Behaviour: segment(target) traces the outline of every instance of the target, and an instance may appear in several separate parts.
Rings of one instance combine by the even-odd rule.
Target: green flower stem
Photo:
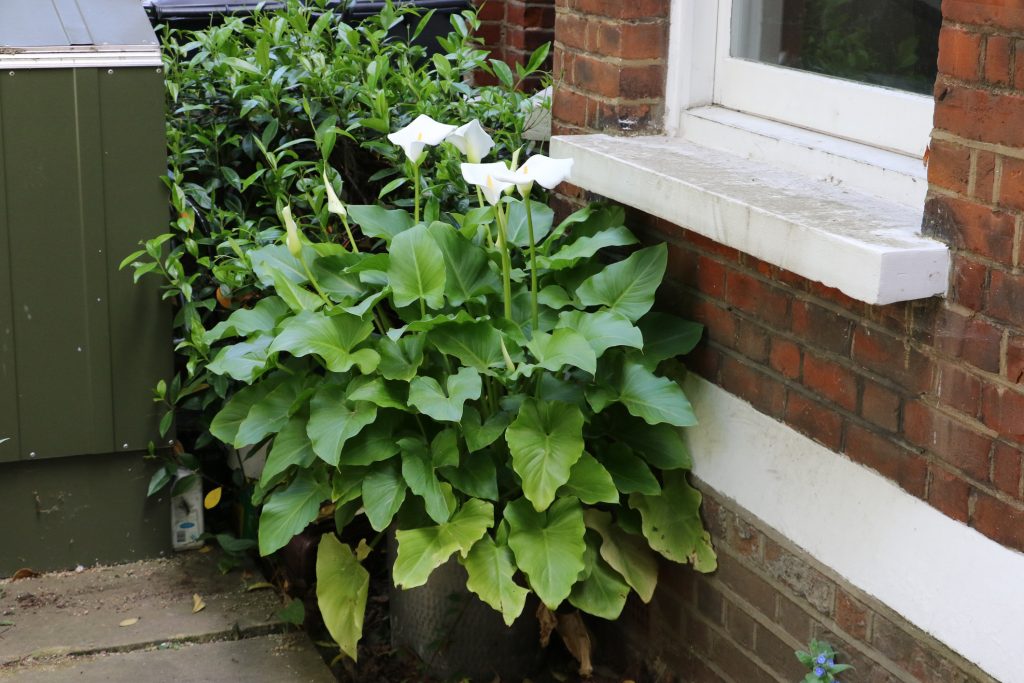
[[[507,216],[501,208],[501,202],[495,205],[498,228],[498,236],[501,259],[503,286],[503,294],[504,314],[506,318],[511,319],[512,315],[511,274],[511,262],[507,240]]]
[[[320,287],[304,258],[300,255],[299,260],[302,264],[306,275],[318,295],[323,301],[327,307],[333,306],[333,302],[327,297]]]
[[[538,331],[539,323],[538,298],[538,289],[535,242],[530,195],[529,191],[522,197],[525,204],[528,229],[529,245],[531,292],[531,315],[532,329],[534,334]]]
[[[485,208],[486,204],[484,199],[483,194],[479,185],[475,186],[478,200],[480,208]],[[487,244],[493,244],[493,240],[490,229],[490,224],[485,222],[484,226],[486,234]]]
[[[419,164],[413,164],[414,196],[414,223],[419,223],[421,196],[420,183]]]
[[[360,253],[357,244],[346,217],[342,214],[341,219],[344,227],[352,249],[354,253]]]

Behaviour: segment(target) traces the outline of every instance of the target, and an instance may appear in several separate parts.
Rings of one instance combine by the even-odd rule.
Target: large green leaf
[[[468,499],[449,522],[425,528],[397,531],[398,550],[393,572],[394,584],[404,589],[424,586],[431,572],[450,558],[458,550],[464,558],[477,542],[494,523],[494,510],[491,504],[475,499]]]
[[[318,548],[316,564],[317,583],[316,588],[318,604],[324,623],[332,637],[344,653],[353,659],[357,659],[357,643],[361,638],[370,579],[368,571],[361,565],[350,547],[338,541],[333,532],[322,535]]]
[[[319,457],[331,465],[338,465],[341,451],[346,441],[357,435],[368,424],[374,422],[378,410],[376,405],[366,402],[348,403],[345,388],[339,385],[326,384],[321,386],[310,402],[310,418],[307,429],[314,450]]]
[[[508,242],[519,247],[527,247],[529,243],[529,232],[527,218],[526,206],[524,200],[510,202],[508,214],[507,237]],[[545,204],[530,200],[530,206],[533,222],[535,243],[539,245],[551,230],[554,214],[553,210]]]
[[[472,453],[487,447],[503,435],[512,418],[510,413],[502,411],[490,416],[485,422],[481,423],[481,418],[479,412],[471,406],[465,408],[461,424],[464,432],[464,436],[468,450]]]
[[[613,523],[610,513],[593,509],[589,509],[584,512],[585,525],[598,532],[602,539],[600,555],[637,593],[643,602],[648,603],[652,598],[657,584],[658,562],[644,537],[628,533]]]
[[[400,233],[393,239],[390,248],[390,262],[388,270],[388,277],[396,307],[403,307],[418,302],[422,302],[431,309],[443,308],[446,277],[443,253],[424,225],[420,225]]]
[[[662,470],[681,469],[691,469],[693,463],[688,449],[677,428],[667,424],[649,425],[645,422],[631,416],[624,410],[617,408],[610,411],[609,433],[620,439],[652,465]]]
[[[256,332],[268,332],[274,329],[278,322],[290,309],[280,297],[272,296],[260,300],[252,309],[240,309],[235,311],[225,320],[220,322],[213,328],[205,333],[204,340],[208,345],[227,337],[238,336],[247,336]]]
[[[233,444],[237,448],[257,443],[267,436],[278,432],[283,429],[293,411],[293,407],[303,393],[306,381],[305,377],[298,375],[291,375],[254,405],[240,425]]]
[[[610,266],[583,282],[577,293],[580,301],[587,306],[603,305],[635,322],[653,306],[655,292],[662,281],[667,265],[667,248],[664,243],[637,251],[625,260]]]
[[[308,468],[314,461],[316,456],[306,432],[306,425],[308,418],[304,413],[293,415],[275,437],[260,478],[260,484],[265,487],[278,475],[284,472],[293,465],[302,468]]]
[[[368,401],[382,408],[392,408],[400,410],[407,410],[408,400],[408,386],[401,382],[384,380],[380,377],[361,376],[354,379],[348,387],[348,400],[353,401]]]
[[[347,268],[354,264],[352,257],[356,254],[344,254],[318,258],[314,263],[313,271],[320,289],[329,295],[335,301],[347,304],[363,299],[368,291],[366,284],[362,282],[358,273],[346,272]]]
[[[402,467],[396,459],[376,464],[369,472],[362,482],[362,499],[367,518],[375,531],[385,531],[404,501],[406,496],[407,486],[402,474]]]
[[[522,404],[518,417],[507,429],[506,438],[511,452],[513,469],[521,477],[524,494],[539,512],[547,509],[555,498],[557,489],[568,481],[572,467],[581,457],[584,446],[582,432],[584,417],[578,406],[565,403],[528,398]]]
[[[708,532],[704,528],[700,518],[701,493],[688,484],[684,472],[677,470],[664,473],[663,489],[661,495],[653,496],[632,493],[629,500],[630,506],[640,512],[642,520],[642,530],[651,547],[668,559],[680,563],[692,563],[695,569],[704,572],[714,571],[717,566],[717,562]]]
[[[580,573],[585,567],[583,558],[586,547],[584,540],[585,530],[582,508],[578,500],[571,498],[562,498],[554,502],[546,512],[537,512],[526,498],[521,498],[506,505],[504,517],[509,526],[508,544],[512,548],[518,566],[527,575],[531,587],[549,609],[555,610],[569,594]]]
[[[590,567],[585,579],[574,585],[568,599],[573,606],[587,613],[609,620],[615,620],[620,616],[629,594],[630,587],[622,578],[588,547],[588,563]]]
[[[413,218],[408,212],[399,209],[388,210],[376,205],[348,205],[347,210],[352,220],[359,225],[363,234],[373,238],[381,238],[390,243],[397,235],[410,229],[413,225]]]
[[[280,274],[292,283],[300,284],[307,281],[307,277],[300,261],[290,253],[287,247],[281,244],[274,244],[251,250],[246,254],[253,268],[253,271],[263,286],[268,287],[274,286],[274,274]],[[303,247],[303,257],[313,260],[318,255],[308,247]]]
[[[657,495],[661,490],[659,482],[645,462],[639,457],[635,455],[630,447],[622,443],[613,443],[605,446],[599,452],[601,462],[610,474],[615,483],[616,488],[623,493],[643,493],[649,495]]]
[[[304,311],[286,321],[270,347],[270,352],[286,351],[298,357],[314,354],[320,357],[328,369],[334,372],[346,372],[356,364],[364,375],[376,369],[380,359],[376,351],[368,348],[354,350],[357,345],[369,337],[372,330],[372,322],[344,313],[328,316],[318,312]]]
[[[377,347],[381,356],[380,367],[380,373],[386,379],[408,381],[415,377],[424,357],[423,353],[426,336],[422,334],[412,334],[404,336],[396,341],[386,336],[380,339]]]
[[[429,339],[442,353],[458,358],[463,365],[475,368],[481,372],[486,372],[491,368],[504,366],[504,358],[501,351],[501,334],[489,322],[481,321],[467,324],[447,324],[438,327],[429,332]]]
[[[638,239],[625,227],[620,225],[599,232],[592,236],[584,236],[565,246],[550,256],[542,256],[538,258],[538,265],[543,268],[560,269],[574,266],[582,258],[589,258],[602,248],[618,246],[626,246],[636,244]]]
[[[305,311],[314,311],[320,308],[324,303],[320,296],[310,291],[301,285],[278,273],[274,274],[274,289],[280,297],[293,312],[298,313]]]
[[[566,328],[555,329],[552,334],[538,331],[528,343],[528,348],[537,360],[536,365],[556,373],[567,365],[572,365],[592,374],[596,372],[596,357],[595,352],[586,338],[574,330]]]
[[[317,517],[321,503],[331,497],[331,490],[327,483],[317,478],[308,470],[300,470],[287,488],[273,492],[264,504],[260,517],[258,534],[259,550],[262,556],[268,555],[283,547]]]
[[[384,416],[388,413],[379,413],[373,422],[350,439],[346,441],[340,455],[339,466],[358,466],[367,465],[389,459],[400,451],[394,435],[394,421]]]
[[[484,535],[472,548],[462,563],[468,573],[467,588],[502,615],[506,625],[511,626],[523,611],[528,590],[518,585],[514,580],[517,569],[512,551],[505,545],[499,545],[488,535]]]
[[[678,383],[656,375],[642,364],[627,358],[610,376],[606,384],[588,389],[587,398],[596,412],[600,412],[612,401],[620,401],[630,414],[640,418],[650,425],[665,423],[679,427],[694,426],[697,421],[691,405]]]
[[[460,462],[453,466],[440,468],[438,472],[458,490],[468,495],[478,498],[497,501],[499,496],[497,480],[497,471],[494,461],[488,452],[481,453],[470,453],[462,457]]]
[[[639,322],[638,325],[643,335],[643,364],[652,370],[663,360],[690,353],[699,341],[704,328],[701,324],[685,320],[676,316],[657,312],[647,313]]]
[[[450,489],[450,485],[440,482],[436,475],[431,456],[423,442],[417,439],[401,439],[399,443],[401,449],[402,475],[411,490],[424,501],[427,514],[436,522],[443,523],[448,521],[453,512],[449,502],[449,496],[445,495],[445,486]]]
[[[421,412],[436,420],[457,422],[461,420],[465,401],[479,398],[482,391],[482,380],[477,370],[471,367],[462,367],[455,375],[448,375],[445,389],[432,377],[416,377],[410,382],[408,402]]]
[[[450,304],[454,306],[460,306],[466,301],[482,295],[499,292],[501,286],[498,276],[491,268],[486,251],[465,238],[454,228],[446,223],[434,222],[428,227],[428,231],[435,240],[443,253],[446,272],[445,292]]]
[[[271,344],[272,336],[262,334],[244,341],[240,341],[219,350],[214,358],[207,366],[208,371],[217,375],[226,375],[236,380],[246,383],[252,383],[261,372],[266,368],[269,354],[268,348]]]
[[[282,373],[266,379],[257,384],[243,388],[231,397],[221,410],[216,414],[211,423],[210,432],[214,437],[227,444],[233,443],[240,427],[254,405],[258,403],[282,382],[285,377]]]
[[[587,340],[598,358],[610,347],[621,346],[642,348],[645,342],[640,330],[631,323],[626,317],[614,312],[602,310],[596,312],[566,311],[559,314],[558,328],[567,328],[575,331]]]
[[[579,459],[572,467],[569,479],[559,490],[559,496],[575,496],[585,504],[614,503],[619,502],[619,492],[608,470],[589,453],[584,452]]]

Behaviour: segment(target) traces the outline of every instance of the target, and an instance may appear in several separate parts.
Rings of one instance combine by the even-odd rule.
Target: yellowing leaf
[[[204,501],[204,505],[205,509],[212,509],[218,505],[222,496],[222,487],[217,487],[206,494]]]
[[[193,604],[192,613],[194,614],[206,608],[206,604],[202,598],[199,594],[193,594]]]
[[[119,624],[120,627],[128,627],[133,625],[139,622],[139,617],[133,617],[122,620]]]
[[[361,539],[358,544],[354,552],[357,560],[361,563],[372,551],[372,547],[368,545],[365,539]]]
[[[253,591],[263,589],[270,589],[274,588],[273,584],[266,582],[255,582],[246,586],[246,591]]]

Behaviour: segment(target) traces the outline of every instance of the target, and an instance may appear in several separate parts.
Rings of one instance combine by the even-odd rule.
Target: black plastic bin
[[[410,0],[409,2],[395,3],[416,6],[423,14],[434,9],[434,14],[414,43],[423,46],[431,53],[441,51],[436,38],[446,36],[452,31],[450,16],[472,8],[471,0]],[[387,4],[379,0],[352,0],[344,12],[345,20],[349,23],[356,23],[366,18],[378,14]],[[417,23],[406,21],[392,29],[391,36],[398,38],[408,40]]]

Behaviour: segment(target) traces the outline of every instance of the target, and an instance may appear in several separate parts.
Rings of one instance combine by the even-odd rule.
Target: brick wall
[[[936,129],[931,147],[924,232],[950,244],[954,264],[949,297],[873,307],[662,220],[633,211],[630,224],[649,240],[669,243],[669,282],[660,293],[660,306],[705,324],[708,333],[689,363],[694,371],[818,442],[888,477],[908,492],[1010,549],[1024,550],[1024,479],[1024,267],[1021,243],[1024,206],[1024,5],[1017,0],[945,1],[936,89]],[[736,514],[714,497],[707,513],[723,558],[721,571],[706,579],[676,577],[655,609],[662,621],[674,616],[692,630],[690,664],[700,670],[692,680],[795,680],[795,672],[782,656],[815,633],[827,631],[865,662],[853,680],[952,681],[981,679],[960,661],[841,582],[825,581],[821,601],[782,582],[773,554],[780,541],[754,527],[755,557],[734,546],[739,532],[716,518]],[[663,106],[668,0],[556,0],[554,132],[658,132]],[[578,188],[567,187],[557,202],[573,205],[583,198]],[[785,550],[794,566],[814,566],[796,548]],[[799,615],[800,629],[786,626],[791,612]],[[741,587],[748,580],[759,589],[746,595]],[[772,644],[759,646],[752,630]]]
[[[532,52],[545,43],[553,41],[555,11],[554,0],[476,0],[481,26],[478,34],[483,37],[492,57],[503,60],[514,68],[515,63],[526,64]],[[481,73],[477,80],[482,83],[493,83],[494,79]],[[529,82],[524,87],[531,88],[536,86],[537,82]],[[544,65],[545,70],[551,68],[550,56],[548,63]]]

